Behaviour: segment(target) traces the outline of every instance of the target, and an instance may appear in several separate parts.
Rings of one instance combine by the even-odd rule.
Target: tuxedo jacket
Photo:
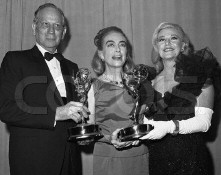
[[[11,51],[7,52],[2,62],[0,70],[0,117],[1,121],[7,124],[10,133],[9,150],[9,159],[11,175],[56,175],[61,174],[62,168],[74,166],[75,162],[75,156],[69,157],[74,154],[75,148],[74,144],[67,141],[68,136],[67,129],[76,125],[75,121],[57,121],[54,127],[56,107],[64,105],[64,104],[53,79],[49,69],[41,53],[35,45],[32,49],[21,51]],[[67,102],[72,101],[77,101],[77,96],[73,82],[73,78],[78,70],[78,65],[66,59],[64,59],[60,62],[62,74],[65,82],[67,97]],[[70,165],[66,165],[71,161],[72,161]]]

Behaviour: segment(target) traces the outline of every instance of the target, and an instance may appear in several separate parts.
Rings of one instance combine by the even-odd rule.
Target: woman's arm
[[[208,85],[204,87],[203,86],[202,93],[198,96],[197,101],[197,105],[195,106],[200,107],[204,107],[208,108],[213,109],[214,101],[214,86],[212,85]]]
[[[184,120],[178,121],[178,133],[181,134],[189,134],[197,132],[206,132],[209,128],[211,124],[211,120],[213,112],[212,107],[213,109],[214,93],[214,89],[213,85],[210,85],[202,89],[202,93],[200,95],[197,99],[197,105],[195,108],[195,116],[186,120]],[[168,133],[173,134],[177,127],[173,121],[159,121],[147,120],[148,119],[144,120],[144,123],[153,125],[154,129],[145,136],[140,139],[159,139],[163,137]]]
[[[89,119],[87,122],[93,124],[95,123],[95,103],[94,90],[94,86],[92,85],[88,93],[88,108],[90,112]]]
[[[179,133],[182,134],[188,134],[196,132],[207,132],[211,124],[211,120],[213,112],[214,96],[214,89],[213,85],[209,85],[202,89],[202,93],[198,96],[197,100],[197,104],[195,108],[195,116],[192,118],[185,120],[183,120],[179,121]]]

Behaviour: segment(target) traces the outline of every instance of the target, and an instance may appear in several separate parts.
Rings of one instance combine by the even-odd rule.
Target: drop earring
[[[181,49],[181,52],[183,52],[186,46],[185,42]]]
[[[100,58],[102,62],[104,62],[104,58],[101,58],[99,55],[99,59]]]

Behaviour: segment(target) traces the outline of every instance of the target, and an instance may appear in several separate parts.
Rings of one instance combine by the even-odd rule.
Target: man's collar
[[[45,52],[49,52],[40,45],[36,42],[36,46],[37,46],[39,50],[42,54],[44,57]],[[54,53],[57,53],[57,51],[56,49]]]

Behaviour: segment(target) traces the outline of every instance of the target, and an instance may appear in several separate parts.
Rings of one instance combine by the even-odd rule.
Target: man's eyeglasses
[[[44,21],[39,21],[38,19],[37,23],[39,23],[39,26],[44,29],[50,29],[48,28],[53,27],[56,31],[60,31],[63,30],[64,26],[62,24],[56,23],[51,23]]]

